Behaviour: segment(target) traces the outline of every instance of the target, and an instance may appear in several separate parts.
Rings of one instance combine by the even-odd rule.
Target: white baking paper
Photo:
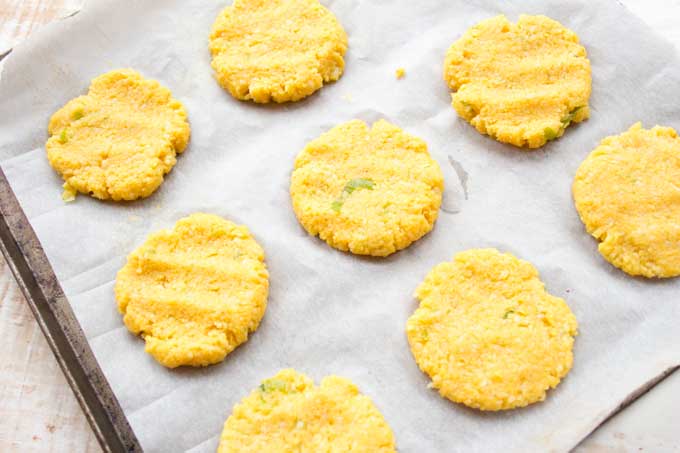
[[[144,448],[149,452],[214,451],[222,425],[234,405],[264,378],[290,366],[317,379],[333,373],[351,378],[376,403],[393,429],[401,452],[565,451],[574,446],[638,387],[680,361],[680,278],[662,281],[632,278],[605,262],[575,213],[569,189],[577,166],[604,136],[620,133],[637,121],[680,128],[680,62],[673,48],[614,1],[489,1],[338,0],[326,2],[350,35],[344,77],[304,101],[280,106],[262,106],[233,100],[213,79],[207,42],[211,24],[224,3],[199,0],[134,1],[120,0],[93,3],[74,17],[47,28],[9,56],[0,85],[0,161],[57,274],[99,362]],[[411,294],[431,267],[465,249],[493,246],[535,263],[550,292],[566,299],[580,322],[573,370],[542,404],[500,413],[481,413],[449,402],[427,387],[429,380],[417,367],[406,344],[405,322],[417,305]],[[145,353],[143,341],[127,332],[115,307],[112,283],[125,258],[148,234],[196,211],[215,213],[248,226],[265,249],[271,284],[268,310],[257,332],[221,364],[202,369],[166,370]],[[354,118],[370,122],[383,117],[425,140],[444,172],[446,189],[442,212],[432,232],[409,248],[386,259],[366,259],[337,251],[302,231],[293,213],[287,189],[294,158],[307,142],[338,123]],[[593,72],[592,118],[569,128],[564,137],[537,151],[525,152],[482,136],[455,115],[441,72],[445,51],[470,25],[502,12],[515,21],[519,13],[548,14],[576,32],[588,50]],[[85,92],[91,78],[118,67],[132,67],[168,86],[187,107],[192,127],[191,143],[159,190],[146,201],[109,204],[82,195],[68,205],[60,199],[62,179],[47,164],[44,147],[48,117],[68,100]],[[398,66],[407,69],[404,80],[394,78]]]

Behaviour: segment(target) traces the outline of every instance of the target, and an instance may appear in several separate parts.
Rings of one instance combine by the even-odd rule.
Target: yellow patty
[[[171,368],[182,365],[203,366],[221,362],[229,352],[247,340],[249,333],[255,331],[265,311],[268,292],[268,277],[262,249],[252,237],[245,226],[238,226],[215,215],[197,213],[179,220],[172,230],[161,230],[150,235],[144,243],[130,254],[126,265],[118,272],[114,294],[128,330],[142,336],[146,342],[146,351],[162,364]]]
[[[599,241],[599,250],[606,260],[629,274],[650,277],[672,277],[680,275],[680,139],[672,128],[657,126],[649,130],[644,130],[639,122],[621,135],[606,137],[578,168],[573,185],[573,194],[577,210],[589,233]]]
[[[100,199],[131,200],[148,196],[158,188],[164,177],[176,163],[176,155],[186,148],[190,133],[186,112],[181,103],[173,98],[169,90],[153,80],[146,79],[131,69],[122,69],[103,74],[92,81],[88,94],[71,100],[51,117],[48,129],[50,136],[46,145],[49,163],[64,179],[64,200],[72,200],[78,191]]]
[[[254,101],[259,103],[297,101],[317,91],[324,83],[339,79],[344,69],[343,57],[347,48],[347,36],[334,15],[316,0],[234,0],[233,4],[222,11],[214,23],[210,37],[210,50],[213,56],[212,65],[219,83],[237,99]]]
[[[381,414],[368,397],[360,394],[358,389],[349,379],[330,375],[322,380],[320,386],[316,387],[310,378],[291,369],[281,371],[273,377],[263,381],[261,385],[234,407],[232,415],[226,421],[217,453],[347,453],[389,453],[396,452],[393,433]]]
[[[441,395],[453,401],[482,410],[502,410],[525,406],[544,399],[549,388],[554,388],[571,368],[573,360],[572,349],[577,329],[576,319],[563,299],[547,294],[534,266],[509,254],[503,254],[494,249],[477,249],[458,253],[452,261],[436,265],[415,292],[415,297],[420,300],[420,306],[408,320],[407,334],[413,355],[421,370],[431,377],[433,387],[438,389]]]
[[[502,15],[481,22],[470,29],[448,49],[444,65],[444,79],[453,91],[452,103],[458,114],[473,125],[480,133],[489,135],[499,141],[522,147],[536,148],[562,135],[569,124],[586,120],[589,115],[588,101],[591,93],[591,68],[585,50],[574,33],[555,21],[544,16],[521,15],[517,24],[511,23]]]
[[[311,235],[317,235],[331,246],[341,250],[363,255],[386,256],[409,245],[430,231],[437,217],[442,197],[443,179],[440,167],[429,155],[426,143],[383,120],[378,121],[370,128],[361,120],[353,120],[333,128],[308,144],[296,159],[290,189],[294,210],[301,224]]]

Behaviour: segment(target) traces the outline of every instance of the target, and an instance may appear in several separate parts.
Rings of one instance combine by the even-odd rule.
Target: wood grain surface
[[[0,56],[40,26],[60,17],[68,15],[79,9],[83,0],[0,0]]]
[[[0,367],[0,452],[100,452],[98,444],[88,425],[47,344],[4,259],[0,259],[0,343],[5,351]]]

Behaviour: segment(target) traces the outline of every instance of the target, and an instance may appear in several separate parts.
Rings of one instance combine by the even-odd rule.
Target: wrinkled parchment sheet
[[[375,402],[393,429],[401,452],[564,451],[574,446],[638,387],[680,361],[680,279],[653,281],[630,277],[604,262],[576,214],[569,189],[577,166],[604,136],[620,133],[640,119],[647,128],[659,124],[680,128],[680,62],[673,48],[614,1],[485,1],[339,0],[326,2],[350,35],[344,77],[302,102],[280,106],[261,106],[234,100],[214,82],[207,43],[210,26],[225,3],[198,0],[93,2],[74,17],[46,28],[9,56],[0,84],[0,163],[40,239],[99,362],[144,448],[150,452],[214,452],[222,425],[234,405],[263,379],[291,366],[319,380],[330,373],[349,377]],[[496,247],[535,263],[551,293],[565,298],[580,322],[573,370],[542,404],[500,413],[481,413],[449,402],[427,387],[429,379],[419,371],[406,343],[405,322],[417,305],[411,294],[432,266],[467,248]],[[129,254],[148,234],[196,211],[211,212],[248,226],[265,250],[271,285],[268,310],[258,331],[221,364],[202,369],[165,369],[144,352],[144,342],[125,330],[112,295],[115,275]],[[307,142],[337,124],[354,118],[372,122],[382,117],[425,139],[444,172],[446,188],[442,210],[433,232],[407,249],[386,259],[366,259],[337,251],[302,231],[293,213],[287,189],[294,158]],[[577,32],[588,51],[593,71],[592,117],[538,151],[524,152],[482,136],[455,115],[441,72],[445,51],[470,25],[502,12],[515,21],[520,13],[547,14]],[[91,78],[118,67],[132,67],[166,85],[187,107],[192,127],[191,143],[159,190],[145,201],[112,204],[81,196],[68,205],[60,199],[62,179],[47,164],[44,147],[48,118],[68,100],[85,92]],[[397,81],[394,70],[404,66],[407,76]]]

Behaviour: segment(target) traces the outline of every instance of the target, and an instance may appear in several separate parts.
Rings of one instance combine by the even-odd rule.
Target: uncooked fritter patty
[[[264,380],[260,386],[235,406],[224,427],[217,453],[287,453],[291,452],[306,453],[396,453],[393,433],[381,414],[368,397],[361,394],[356,386],[349,380],[338,376],[326,376],[317,388],[309,377],[287,368],[271,378]]]
[[[589,233],[599,241],[599,251],[607,261],[631,275],[650,277],[672,277],[680,275],[680,139],[672,128],[657,126],[647,131],[638,123],[620,135],[605,138],[583,162],[577,171],[573,185],[573,194],[577,210]]]
[[[522,147],[536,148],[561,136],[569,125],[587,119],[589,115],[588,101],[591,93],[591,69],[585,48],[580,44],[577,35],[549,17],[521,15],[517,24],[510,23],[503,15],[485,20],[471,28],[448,49],[444,65],[444,79],[453,91],[452,103],[458,114],[473,125],[480,133],[489,135],[499,141]]]
[[[353,120],[333,128],[308,144],[296,159],[290,189],[294,210],[301,224],[311,235],[317,235],[334,248],[362,255],[386,256],[406,247],[432,230],[442,200],[443,176],[438,163],[429,156],[426,143],[384,120],[377,121],[370,127],[360,120]]]
[[[214,23],[210,37],[210,49],[213,57],[212,63],[218,82],[237,99],[254,101],[258,103],[297,101],[315,92],[325,83],[339,79],[344,69],[344,57],[347,47],[347,35],[333,14],[316,0],[236,0],[222,11]]]
[[[493,411],[521,407],[545,399],[547,389],[555,388],[572,367],[573,358],[572,349],[577,329],[576,319],[563,299],[548,294],[534,266],[509,254],[503,254],[494,249],[476,249],[458,253],[451,262],[444,262],[434,267],[414,294],[420,301],[419,307],[407,321],[407,336],[414,357],[421,370],[431,377],[433,386],[446,398],[473,408]]]
[[[132,200],[152,194],[162,184],[164,175],[170,171],[176,162],[176,155],[186,148],[190,133],[186,112],[182,104],[171,96],[170,91],[154,80],[145,79],[138,73],[129,69],[110,71],[94,79],[87,94],[71,100],[51,117],[48,129],[50,136],[46,145],[49,163],[64,179],[64,199],[70,201],[79,192],[104,200]]]
[[[144,243],[130,254],[126,264],[118,273],[115,286],[115,296],[125,324],[131,332],[141,335],[146,342],[146,351],[162,364],[171,368],[183,365],[204,366],[222,361],[228,353],[247,340],[250,333],[256,330],[265,311],[268,292],[268,278],[263,251],[245,226],[238,226],[215,215],[197,213],[179,220],[173,229],[159,231],[150,235]]]

